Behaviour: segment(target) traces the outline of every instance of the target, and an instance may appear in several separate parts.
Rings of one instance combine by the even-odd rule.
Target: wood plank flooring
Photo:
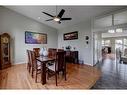
[[[55,77],[53,77],[49,78],[49,79],[45,85],[42,85],[40,82],[40,76],[38,76],[38,81],[39,82],[35,83],[35,78],[32,78],[30,73],[27,71],[26,64],[15,65],[11,67],[0,71],[0,89],[90,89],[96,82],[100,77],[101,73],[97,68],[85,65],[73,64],[69,63],[68,65],[67,63],[67,81],[65,81],[61,74],[59,75],[58,80],[58,86],[55,85]]]
[[[101,70],[102,73],[100,78],[93,87],[93,89],[127,89],[127,64],[122,63],[118,63],[120,62],[119,59],[115,59],[115,55],[113,54],[108,54],[104,57],[106,58],[103,58],[102,62],[99,62],[96,66],[97,68]]]

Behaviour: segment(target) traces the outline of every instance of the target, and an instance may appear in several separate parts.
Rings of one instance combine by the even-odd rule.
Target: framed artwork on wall
[[[47,44],[47,34],[34,32],[26,31],[25,32],[25,43],[28,44]]]
[[[64,40],[71,40],[78,39],[78,31],[73,31],[75,32],[65,33],[63,36]]]

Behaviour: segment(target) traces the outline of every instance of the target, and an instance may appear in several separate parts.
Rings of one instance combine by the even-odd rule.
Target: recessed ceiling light
[[[122,28],[119,28],[115,30],[117,31],[115,32],[119,33],[123,32]]]
[[[113,30],[108,30],[108,33],[114,33],[116,32],[112,29]]]

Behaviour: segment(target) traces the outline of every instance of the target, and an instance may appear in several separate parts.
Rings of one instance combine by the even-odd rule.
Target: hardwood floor
[[[73,64],[69,63],[68,65],[67,63],[67,81],[64,80],[60,74],[58,77],[58,86],[55,85],[55,77],[53,77],[49,78],[49,79],[45,85],[42,85],[40,82],[40,75],[38,78],[38,83],[35,83],[35,78],[32,78],[30,74],[27,70],[26,68],[26,64],[15,65],[11,67],[0,71],[0,89],[90,89],[96,82],[100,77],[101,73],[97,68],[85,65]]]
[[[121,63],[120,64],[118,59],[115,59],[115,55],[111,54],[108,54],[103,60],[103,61],[97,64],[96,67],[98,67],[98,69],[100,69],[102,73],[101,77],[96,83],[93,87],[93,89],[127,89],[127,64]]]

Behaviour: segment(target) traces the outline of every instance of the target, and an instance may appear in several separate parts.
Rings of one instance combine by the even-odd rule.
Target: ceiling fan
[[[48,13],[44,12],[41,12],[51,17],[53,18],[51,19],[45,20],[48,21],[52,21],[53,20],[59,23],[60,25],[61,21],[67,20],[71,20],[73,18],[62,18],[63,15],[65,11],[64,9],[61,10],[57,16],[57,8],[56,10],[56,16],[54,16]]]

